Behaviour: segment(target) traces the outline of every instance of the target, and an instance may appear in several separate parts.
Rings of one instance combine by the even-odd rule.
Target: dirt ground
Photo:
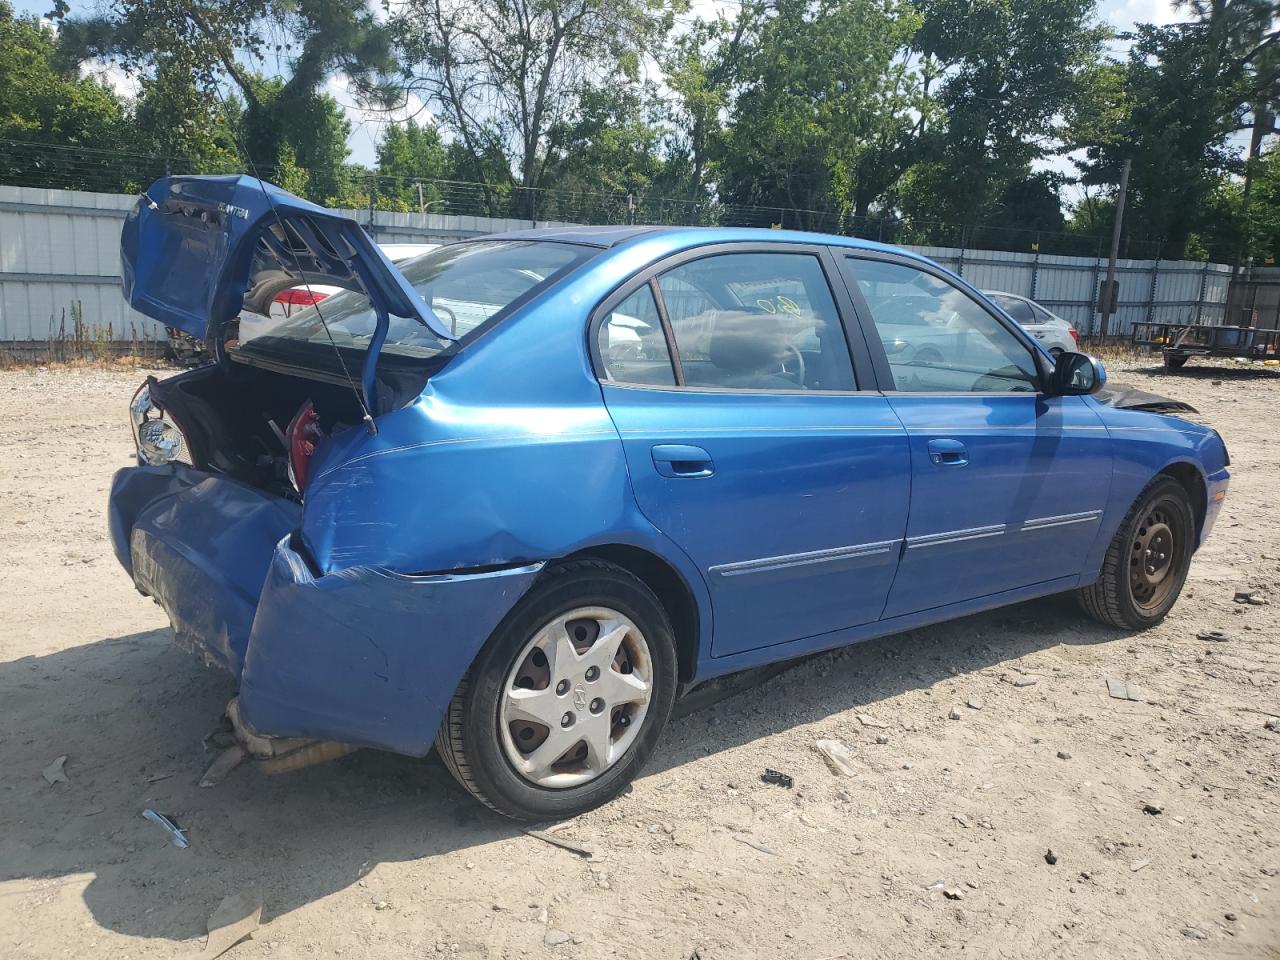
[[[1111,378],[1193,402],[1227,439],[1234,477],[1223,515],[1174,612],[1160,628],[1129,636],[1084,621],[1068,598],[1051,598],[877,641],[810,660],[772,681],[673,722],[648,770],[624,799],[560,827],[554,835],[595,851],[590,860],[547,843],[483,809],[454,785],[440,764],[366,752],[284,777],[242,768],[213,790],[196,787],[207,758],[201,742],[233,692],[231,682],[174,647],[162,612],[137,594],[111,555],[104,513],[110,474],[132,458],[125,408],[141,372],[25,370],[0,373],[0,604],[0,957],[192,957],[203,948],[207,919],[224,897],[248,889],[265,903],[261,928],[227,955],[236,959],[333,957],[794,958],[1280,957],[1280,734],[1263,726],[1280,708],[1279,372],[1257,366],[1195,364],[1170,377],[1146,361],[1113,365]],[[821,738],[843,739],[855,755],[856,777],[836,777],[812,747]],[[167,813],[189,830],[190,848],[176,849],[142,809]],[[1147,692],[1147,703],[1108,699],[1105,677],[1134,680]],[[41,771],[63,754],[68,782],[47,784]],[[760,782],[766,766],[794,776],[792,790]],[[1236,589],[1257,590],[1271,605],[1234,604]],[[1210,628],[1227,632],[1226,643],[1196,639]]]

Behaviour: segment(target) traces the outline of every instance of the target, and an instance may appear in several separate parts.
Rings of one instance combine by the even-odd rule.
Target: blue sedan
[[[714,677],[1049,594],[1074,590],[1089,617],[1137,631],[1166,617],[1226,495],[1228,455],[1217,432],[1170,413],[1177,405],[1106,388],[1101,363],[1077,352],[1053,360],[988,298],[927,258],[848,237],[761,230],[630,227],[542,229],[460,241],[394,267],[357,224],[248,177],[173,177],[154,183],[127,220],[122,240],[124,294],[136,309],[211,343],[213,363],[139,388],[130,409],[139,462],[116,475],[109,510],[115,551],[139,590],[166,609],[178,640],[239,679],[228,713],[246,751],[280,769],[367,746],[423,757],[434,745],[462,786],[500,813],[537,821],[576,814],[618,796],[653,751],[678,695]],[[345,290],[254,336],[240,335],[238,315],[261,310],[281,290],[317,283]],[[895,348],[906,328],[929,339],[928,359]]]

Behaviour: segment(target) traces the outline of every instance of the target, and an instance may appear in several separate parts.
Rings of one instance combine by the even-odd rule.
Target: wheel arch
[[[696,675],[703,625],[703,619],[698,600],[688,582],[678,569],[666,559],[651,551],[631,544],[611,543],[587,547],[563,559],[567,560],[589,558],[602,560],[626,570],[649,587],[659,599],[671,620],[677,647],[678,679],[685,684]]]
[[[1187,492],[1192,504],[1196,527],[1196,543],[1199,543],[1207,513],[1208,501],[1206,477],[1198,466],[1188,461],[1177,461],[1167,465],[1158,472],[1157,476],[1168,476],[1177,481]]]

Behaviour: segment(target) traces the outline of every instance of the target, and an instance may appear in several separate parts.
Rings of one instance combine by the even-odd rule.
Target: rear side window
[[[996,294],[989,297],[1011,317],[1021,324],[1034,323],[1036,319],[1031,305],[1025,301],[1015,298]]]
[[[598,345],[607,378],[618,382],[638,384],[674,386],[676,382],[661,320],[651,288],[647,284],[634,292],[611,311],[599,328]]]
[[[686,386],[715,388],[769,390],[856,390],[849,353],[837,310],[819,260],[811,254],[771,253],[718,254],[689,262],[660,276],[658,282],[670,322]]]
[[[1049,323],[1053,322],[1057,319],[1043,308],[1038,305],[1033,303],[1031,307],[1035,318],[1035,322],[1040,323]]]

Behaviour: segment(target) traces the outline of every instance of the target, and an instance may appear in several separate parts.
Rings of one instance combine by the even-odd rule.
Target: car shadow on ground
[[[1280,367],[1269,367],[1257,362],[1244,363],[1230,366],[1197,366],[1194,358],[1177,371],[1167,371],[1159,361],[1149,367],[1133,367],[1127,372],[1161,377],[1172,382],[1180,378],[1193,380],[1252,381],[1270,379],[1280,377]],[[1124,373],[1118,373],[1118,377],[1123,379]]]
[[[268,891],[264,922],[353,885],[378,863],[414,860],[493,843],[519,834],[520,826],[487,811],[461,791],[434,757],[425,762],[366,750],[329,764],[275,777],[241,768],[215,789],[201,789],[196,784],[209,759],[201,742],[234,691],[229,677],[203,668],[171,642],[169,630],[156,630],[0,664],[0,697],[8,722],[0,741],[5,797],[0,810],[0,878],[9,896],[47,896],[51,887],[82,884],[84,901],[99,926],[122,934],[178,941],[204,935],[207,918],[221,897],[250,886]],[[645,776],[852,708],[873,709],[884,698],[984,669],[1057,644],[1087,644],[1115,640],[1120,634],[1086,623],[1065,598],[1048,598],[807,658],[771,680],[673,721]],[[189,849],[172,848],[161,828],[140,816],[147,807],[169,815],[189,831]],[[65,753],[68,783],[46,784],[41,769]]]

